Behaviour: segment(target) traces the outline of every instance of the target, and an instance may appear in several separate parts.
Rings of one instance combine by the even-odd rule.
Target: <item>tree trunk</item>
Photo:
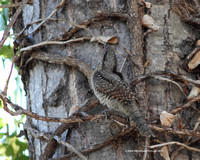
[[[66,0],[51,18],[58,20],[45,20],[45,23],[37,31],[33,33],[34,45],[44,41],[57,40],[63,42],[67,40],[83,37],[91,37],[90,31],[96,36],[118,36],[118,45],[109,45],[115,49],[118,62],[118,71],[123,66],[122,72],[127,82],[131,83],[132,80],[138,76],[156,71],[172,71],[177,74],[181,73],[189,77],[196,78],[195,75],[190,74],[184,70],[182,64],[186,55],[194,49],[194,45],[199,37],[198,29],[188,24],[183,23],[178,15],[172,11],[173,2],[164,0],[160,1],[152,1],[152,7],[148,12],[155,20],[159,27],[158,32],[153,32],[145,36],[144,33],[147,29],[142,27],[141,19],[147,10],[138,0],[111,0],[107,1],[95,0],[90,0],[82,1],[78,0],[68,1]],[[72,57],[78,59],[88,64],[91,69],[94,70],[102,58],[103,45],[97,42],[91,42],[86,40],[58,45],[46,45],[39,48],[24,52],[24,68],[22,68],[22,78],[25,85],[27,96],[27,110],[31,111],[41,116],[65,118],[69,117],[70,109],[78,107],[88,106],[88,103],[96,102],[96,106],[86,112],[90,115],[100,113],[106,109],[106,106],[99,105],[98,101],[94,97],[86,72],[72,64],[47,60],[44,54],[63,57],[63,59]],[[122,131],[118,134],[113,137],[111,130],[112,126],[108,122],[103,123],[95,121],[71,124],[43,121],[27,117],[27,122],[33,127],[39,131],[60,136],[62,140],[69,143],[78,151],[85,151],[84,154],[87,158],[92,160],[99,159],[125,159],[123,160],[141,159],[144,155],[145,138],[140,136],[136,129],[130,131],[126,133]],[[140,105],[140,109],[149,124],[160,125],[159,116],[164,111],[169,112],[185,103],[187,99],[178,87],[172,83],[153,79],[148,79],[136,85],[135,89]],[[38,139],[28,133],[28,139],[30,155],[30,159],[38,160],[51,158],[60,159],[81,159],[62,144],[58,144],[55,139],[51,139],[50,142],[43,139]],[[54,11],[61,1],[57,0],[51,0],[45,1],[33,0],[33,4],[28,4],[24,6],[22,17],[17,23],[21,23],[22,28],[33,21],[46,18]],[[182,143],[186,142],[188,137],[179,136],[165,132],[160,132],[153,130],[156,136],[149,139],[149,145],[173,141],[177,141]],[[192,130],[198,118],[198,113],[192,108],[179,112],[182,122],[186,129]],[[198,159],[199,155],[198,152],[188,150],[183,148],[174,159]],[[159,152],[147,152],[147,159],[161,159],[160,148],[156,148]],[[174,151],[180,147],[175,145],[168,145],[169,156],[173,156]],[[39,23],[35,23],[25,30],[25,34],[30,33],[37,27]],[[74,24],[81,24],[83,28],[74,26]],[[58,19],[64,19],[64,21]],[[17,25],[19,31],[19,25]]]

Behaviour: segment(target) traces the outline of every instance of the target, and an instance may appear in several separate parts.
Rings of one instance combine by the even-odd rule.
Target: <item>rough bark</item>
[[[86,21],[89,29],[96,36],[117,36],[119,40],[119,44],[112,47],[128,56],[122,72],[128,82],[139,75],[160,70],[168,70],[183,73],[194,78],[196,78],[183,70],[181,64],[186,54],[182,48],[187,46],[187,52],[191,51],[193,46],[184,43],[189,39],[195,42],[199,37],[198,30],[187,24],[181,22],[180,17],[171,11],[173,2],[164,0],[160,1],[152,1],[151,15],[156,21],[160,28],[157,32],[153,32],[145,37],[143,33],[145,30],[141,25],[141,19],[145,11],[144,7],[135,0],[108,0],[104,1],[98,0],[89,0],[83,1],[77,0],[69,1],[65,0],[65,4],[52,18],[65,19],[75,24],[79,24]],[[39,60],[34,60],[29,63],[23,71],[22,78],[25,85],[27,96],[27,109],[38,114],[43,116],[67,118],[70,108],[74,106],[83,107],[93,96],[87,78],[79,69],[62,64],[54,64]],[[150,80],[139,83],[136,88],[141,109],[149,123],[153,123],[160,124],[158,117],[162,111],[169,111],[183,104],[186,99],[178,88],[173,84],[157,80]],[[108,138],[112,136],[109,123],[104,123],[90,122],[88,123],[80,123],[73,125],[63,124],[64,129],[54,134],[61,136],[61,137],[79,151],[94,147],[105,142]],[[88,159],[124,159],[129,160],[142,158],[143,152],[135,152],[138,150],[143,150],[144,142],[144,138],[140,136],[136,130],[117,138],[110,143],[105,145],[85,154]],[[83,41],[64,45],[50,45],[40,48],[34,52],[41,51],[50,54],[56,54],[64,56],[71,56],[79,59],[85,62],[93,69],[95,69],[102,57],[103,45],[96,42]],[[48,21],[39,28],[38,32],[33,33],[34,43],[39,43],[43,41],[61,39],[63,40],[91,36],[86,30],[82,29],[72,32],[73,25],[62,21]],[[53,158],[57,159],[71,153],[71,152],[61,145],[56,145],[55,139],[51,141],[55,146],[46,147],[47,143],[46,141],[34,138],[32,135],[28,135],[30,158],[36,160]],[[40,1],[34,0],[32,5],[25,5],[22,16],[23,20],[23,26],[39,19],[48,17],[60,2],[57,0]],[[27,117],[27,121],[41,132],[45,132],[53,134],[60,124],[53,122],[46,122]],[[180,113],[180,117],[184,117],[183,122],[187,128],[192,130],[198,117],[194,110],[190,109]],[[164,142],[174,140],[179,141],[180,137],[173,136],[157,132],[155,132],[156,137],[150,140],[150,144],[156,144],[157,141]],[[197,152],[188,151],[184,151],[179,153],[176,159],[189,159],[189,157],[198,157]],[[100,113],[107,107],[99,105],[87,113],[91,114]],[[161,159],[159,152],[155,153],[151,152],[147,154],[149,159]],[[116,53],[120,69],[125,59],[121,54]],[[37,24],[32,24],[25,33],[27,34],[34,30]],[[179,147],[174,145],[169,147],[170,154]],[[89,21],[87,20],[98,17],[99,13],[101,18]],[[144,67],[145,60],[149,61],[148,66]],[[69,159],[80,159],[76,156],[73,156]],[[125,52],[124,46],[130,53]]]

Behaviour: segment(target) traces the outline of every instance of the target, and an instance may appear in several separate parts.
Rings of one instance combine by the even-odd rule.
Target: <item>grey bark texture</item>
[[[66,0],[65,4],[52,18],[65,19],[76,24],[93,17],[99,13],[110,13],[119,12],[131,17],[131,22],[117,18],[112,17],[95,22],[88,26],[95,36],[117,36],[119,41],[117,45],[112,45],[112,47],[129,57],[126,61],[122,73],[128,83],[139,75],[160,70],[172,70],[176,73],[178,71],[186,75],[195,79],[195,75],[192,75],[183,70],[181,64],[188,53],[194,49],[194,45],[200,36],[198,31],[195,27],[181,22],[180,18],[176,13],[172,12],[172,6],[173,2],[164,0],[151,1],[153,6],[150,10],[150,14],[155,20],[160,28],[157,32],[153,32],[144,37],[142,33],[146,30],[141,26],[141,13],[144,13],[144,8],[135,0],[107,0],[103,1],[99,0]],[[77,68],[58,64],[52,64],[44,61],[34,60],[26,66],[26,73],[22,76],[25,86],[27,94],[27,109],[38,114],[43,116],[67,118],[70,108],[74,106],[81,107],[87,103],[93,95],[87,79]],[[153,79],[151,79],[137,85],[136,90],[140,104],[140,109],[148,123],[155,123],[160,124],[158,117],[163,110],[168,112],[184,103],[186,99],[178,87],[173,84]],[[127,160],[142,159],[144,153],[135,151],[143,150],[145,138],[139,135],[137,129],[135,131],[117,139],[104,147],[96,150],[85,155],[90,160],[112,160],[122,159]],[[86,122],[88,123],[80,123],[65,131],[61,136],[63,140],[69,142],[77,151],[86,150],[104,142],[112,135],[109,123]],[[43,52],[65,56],[71,56],[80,59],[86,63],[94,70],[102,58],[103,45],[96,42],[83,41],[64,45],[49,45],[42,48]],[[33,0],[33,5],[25,5],[22,16],[23,21],[22,26],[39,19],[48,17],[60,2],[59,0]],[[35,44],[44,41],[52,40],[61,38],[62,34],[69,31],[73,25],[60,21],[46,21],[33,36]],[[30,159],[37,160],[41,160],[44,154],[47,142],[43,140],[37,139],[28,134],[29,142]],[[28,117],[27,121],[34,126],[41,132],[45,132],[53,134],[59,125],[59,123],[39,121]],[[193,129],[195,123],[198,118],[197,112],[191,109],[179,113],[187,129]],[[156,139],[161,142],[174,141],[179,141],[181,137],[155,132],[156,137],[151,141],[150,139],[150,144],[156,144]],[[190,159],[199,159],[200,153],[183,149],[176,157],[177,160]],[[62,145],[58,145],[55,153],[52,158],[58,159],[65,155],[72,153]],[[81,37],[92,37],[86,30],[80,30],[71,36],[70,39]],[[107,107],[100,105],[91,110],[89,114],[101,113]],[[159,152],[153,153],[148,153],[147,159],[162,159]],[[125,59],[121,54],[116,53],[117,58],[120,69]],[[179,147],[173,144],[169,148],[169,154]],[[26,34],[30,33],[38,24],[33,24],[26,32]],[[77,155],[68,159],[81,159]],[[125,52],[124,47],[132,54],[130,56]],[[145,60],[149,61],[148,66],[144,67]]]

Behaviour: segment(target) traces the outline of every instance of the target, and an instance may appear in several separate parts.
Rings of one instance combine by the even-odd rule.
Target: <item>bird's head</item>
[[[115,53],[111,48],[107,47],[106,43],[104,48],[103,55],[101,63],[98,65],[98,70],[105,70],[113,72],[115,69],[116,71],[117,65],[117,61]]]

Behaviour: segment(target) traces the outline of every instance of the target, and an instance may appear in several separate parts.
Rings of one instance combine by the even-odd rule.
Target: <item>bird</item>
[[[147,123],[143,118],[141,113],[138,107],[138,103],[135,94],[133,90],[128,83],[125,82],[123,75],[119,72],[117,70],[118,65],[117,60],[117,58],[115,52],[109,47],[105,43],[102,60],[92,74],[91,78],[91,82],[92,88],[96,97],[98,98],[101,104],[106,105],[110,109],[115,110],[121,112],[125,114],[129,117],[130,121],[134,123],[139,132],[142,136],[147,137],[154,136],[154,134]]]

